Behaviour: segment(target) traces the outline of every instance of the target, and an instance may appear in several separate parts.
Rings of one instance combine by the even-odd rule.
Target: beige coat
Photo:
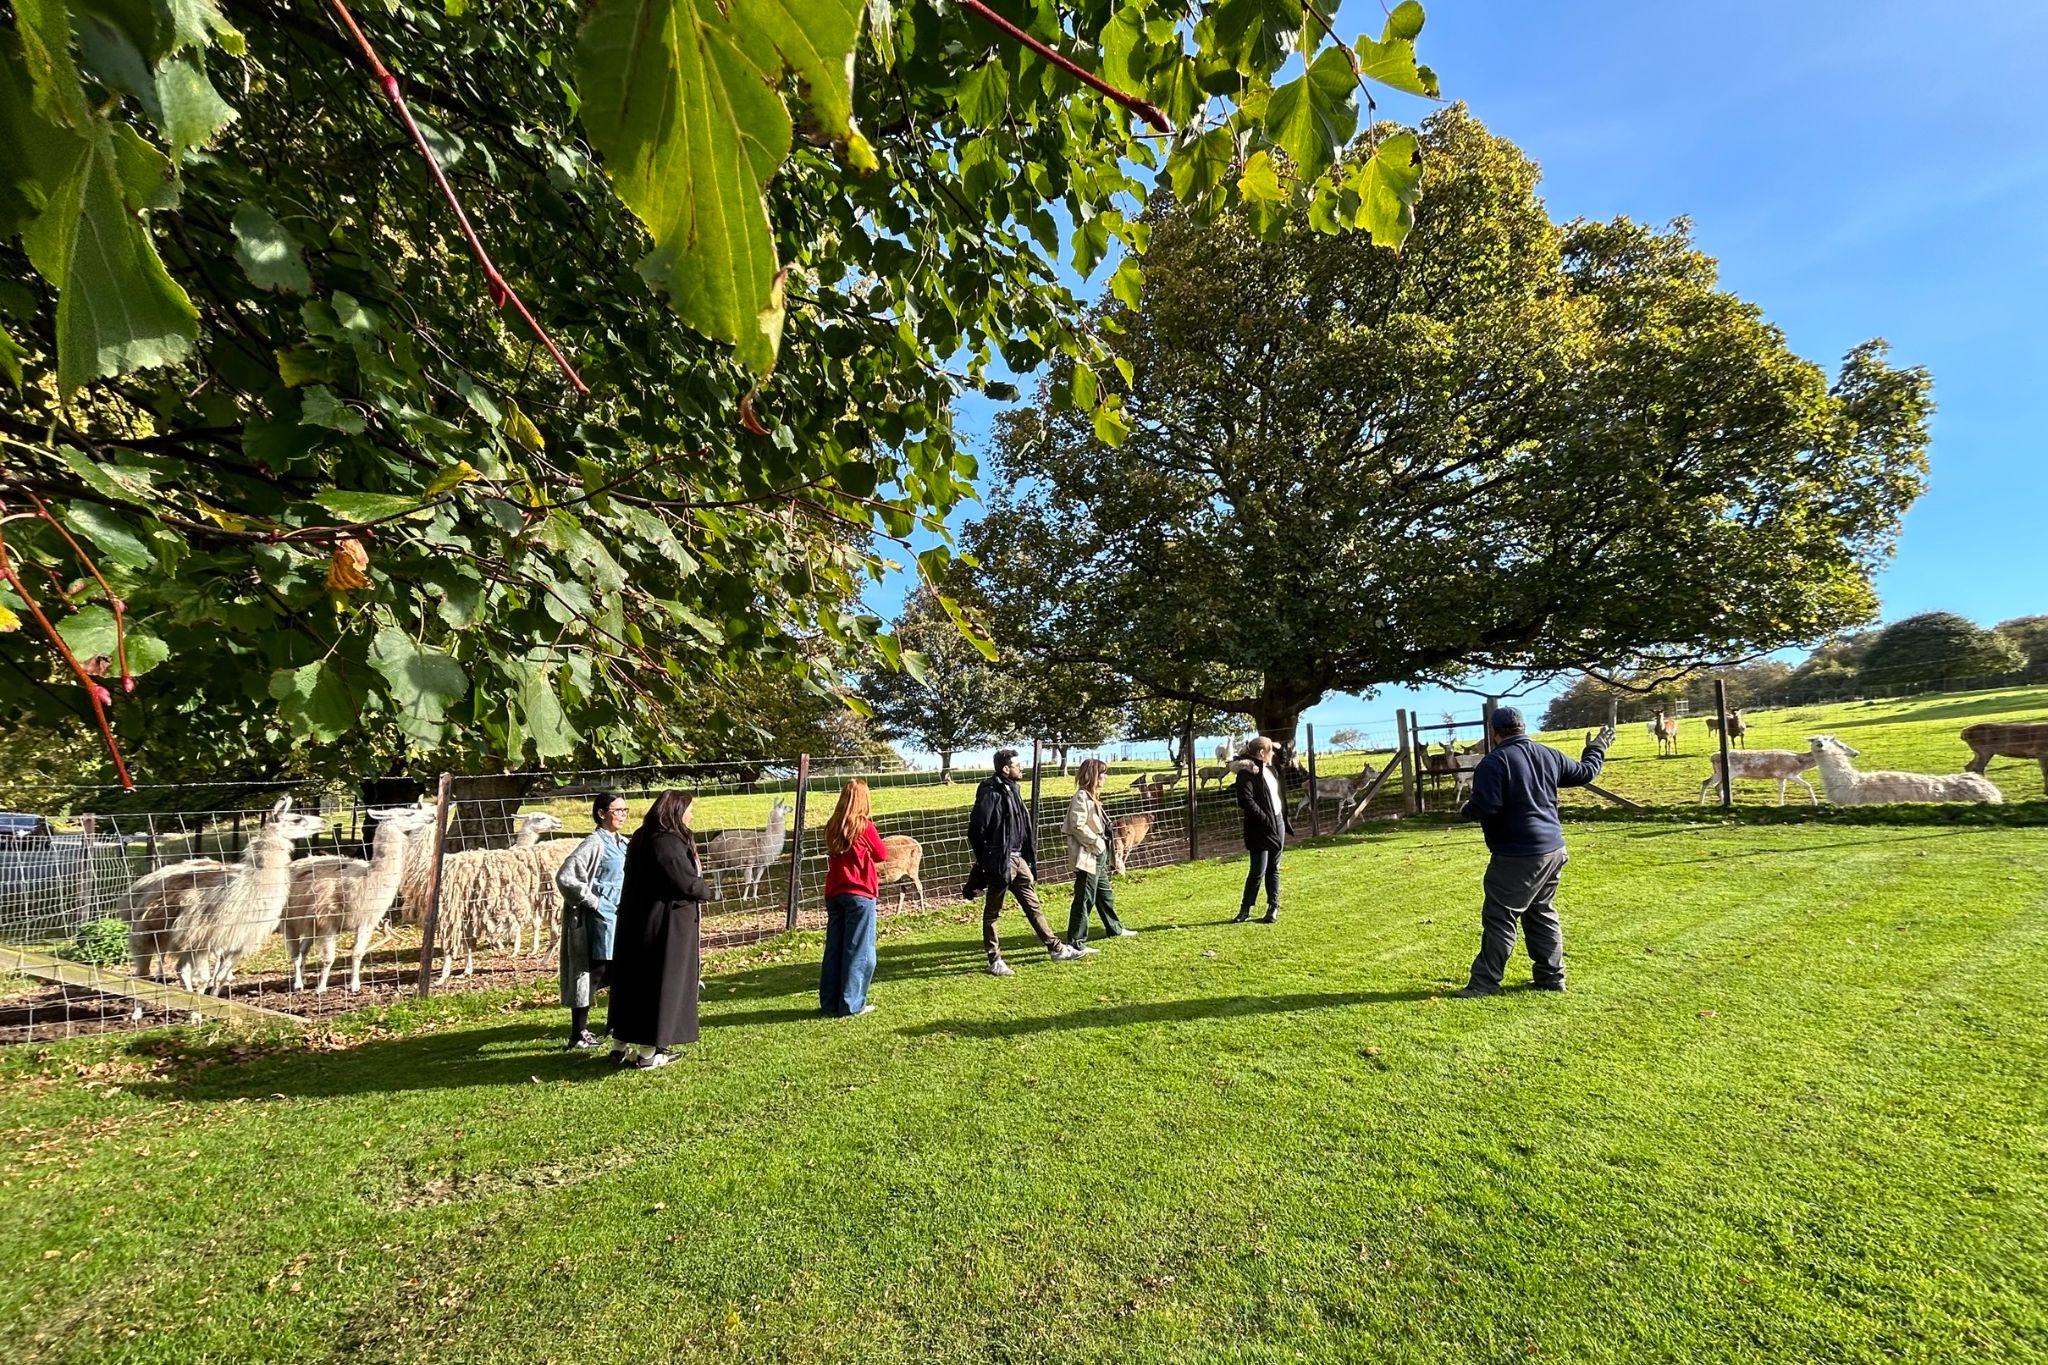
[[[1064,825],[1065,837],[1070,850],[1073,870],[1077,873],[1095,873],[1098,868],[1098,859],[1106,852],[1108,833],[1105,812],[1100,803],[1086,792],[1077,790],[1070,803]]]

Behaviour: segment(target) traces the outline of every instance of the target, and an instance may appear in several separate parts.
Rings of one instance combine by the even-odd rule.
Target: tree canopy
[[[1114,667],[1158,694],[1242,714],[1287,741],[1301,711],[1332,691],[1367,693],[1382,685],[1455,682],[1474,671],[1673,668],[1823,637],[1873,614],[1872,579],[1924,479],[1929,377],[1887,365],[1881,341],[1856,347],[1833,380],[1792,353],[1758,308],[1717,287],[1715,267],[1680,224],[1551,223],[1537,194],[1537,167],[1459,107],[1434,116],[1418,133],[1425,188],[1405,250],[1397,256],[1317,232],[1307,211],[1273,234],[1245,210],[1208,223],[1165,193],[1153,201],[1143,300],[1104,299],[1097,314],[1113,363],[1059,362],[1033,405],[1001,421],[995,442],[999,495],[967,537],[1000,634],[1041,659]],[[1083,411],[1113,393],[1128,436],[1116,445]]]
[[[1398,245],[1420,184],[1414,145],[1382,137],[1339,163],[1368,81],[1433,95],[1436,79],[1415,61],[1422,7],[1399,4],[1380,35],[1344,44],[1298,5],[1271,0],[1043,0],[915,6],[823,0],[623,0],[301,6],[255,0],[17,0],[0,46],[0,555],[19,580],[0,590],[0,704],[72,724],[89,697],[157,774],[355,767],[400,750],[469,768],[689,757],[707,736],[745,728],[747,692],[765,673],[796,672],[820,695],[850,657],[903,650],[856,596],[919,524],[937,530],[977,473],[952,433],[952,399],[1063,350],[1101,360],[1052,261],[1091,271],[1114,249],[1144,247],[1137,172],[1156,167],[1194,205],[1310,205],[1326,224]],[[1134,260],[1117,268],[1116,289],[1134,297],[1142,274]],[[45,618],[63,636],[64,666],[38,638]],[[950,558],[943,547],[920,557],[934,583]]]
[[[2027,660],[2023,651],[2006,636],[1981,627],[1954,612],[1928,612],[1901,619],[1875,633],[1856,668],[1859,681],[1870,686],[1897,687],[1975,679],[2022,671]]]

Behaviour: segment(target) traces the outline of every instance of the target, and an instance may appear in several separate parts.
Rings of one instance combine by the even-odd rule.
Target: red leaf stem
[[[556,343],[498,271],[410,111],[396,77],[385,66],[343,0],[330,0],[332,7],[363,54],[376,80],[419,152],[486,279],[488,292],[493,304],[501,308],[508,304],[515,308],[537,339],[544,345],[578,393],[589,394],[589,389]]]
[[[112,758],[123,790],[133,791],[134,787],[117,741],[112,731],[102,699],[105,694],[86,671],[28,591],[15,569],[7,551],[4,534],[0,532],[0,575],[22,600],[48,639],[85,689],[101,733]],[[4,512],[4,503],[0,503],[0,512]]]
[[[57,531],[99,586],[115,617],[116,657],[124,693],[132,693],[136,685],[129,669],[125,649],[125,602],[111,588],[90,556],[70,533],[53,515],[34,491],[24,489],[40,518]]]
[[[1059,69],[1066,72],[1131,111],[1160,132],[1169,134],[1174,131],[1170,120],[1156,105],[1114,87],[1016,25],[980,0],[963,0],[965,8]]]

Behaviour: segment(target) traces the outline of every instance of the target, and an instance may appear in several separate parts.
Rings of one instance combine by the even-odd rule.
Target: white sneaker
[[[1050,959],[1055,962],[1065,962],[1079,960],[1087,950],[1078,950],[1064,943],[1059,943],[1049,950]]]
[[[1125,927],[1118,929],[1112,937],[1120,938],[1137,936],[1138,931]]]
[[[854,1017],[860,1017],[874,1013],[878,1007],[872,1003],[867,1003],[863,1007]]]
[[[988,964],[987,971],[989,975],[997,977],[1009,977],[1014,975],[1014,970],[1001,959],[995,959]]]
[[[1078,956],[1098,955],[1100,950],[1092,946],[1083,945],[1073,948]]]

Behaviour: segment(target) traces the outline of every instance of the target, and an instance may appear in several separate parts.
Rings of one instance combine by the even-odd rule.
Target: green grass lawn
[[[666,1071],[623,1074],[555,1051],[563,1013],[508,994],[441,1000],[358,1019],[336,1050],[158,1037],[18,1049],[0,1058],[0,1359],[285,1359],[903,1361],[2019,1361],[2048,1353],[2047,828],[1686,822],[1578,823],[1564,898],[1572,993],[1451,1002],[1475,940],[1476,831],[1424,822],[1290,855],[1288,905],[1277,927],[1226,925],[1243,862],[1201,864],[1127,879],[1119,898],[1140,935],[1067,967],[1014,947],[1015,979],[984,977],[969,917],[946,912],[887,924],[873,1017],[831,1022],[813,1016],[816,938],[787,939],[714,966],[703,1043]]]

